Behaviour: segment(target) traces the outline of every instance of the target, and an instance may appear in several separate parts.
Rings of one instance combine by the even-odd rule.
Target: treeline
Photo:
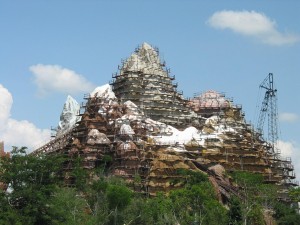
[[[277,225],[299,225],[300,217],[293,208],[278,202],[276,186],[262,183],[262,176],[241,172],[237,172],[230,175],[241,188],[241,193],[239,197],[232,197],[227,206],[222,205],[218,200],[215,192],[207,176],[202,173],[190,171],[177,171],[186,176],[184,187],[170,192],[167,196],[158,192],[156,197],[148,197],[135,193],[121,180],[114,177],[103,176],[105,166],[95,171],[96,179],[88,181],[86,172],[80,165],[79,158],[71,175],[76,177],[74,188],[65,187],[62,180],[61,168],[64,161],[62,157],[55,155],[34,156],[26,154],[26,148],[13,148],[10,158],[5,157],[0,160],[0,182],[8,185],[7,191],[0,191],[0,224],[23,225],[109,225],[147,225],[151,224],[164,225],[201,225],[264,225],[267,209],[277,221]],[[299,188],[290,193],[295,200],[299,199]],[[110,159],[106,159],[103,163],[104,166]],[[135,177],[136,182],[139,182],[139,177]]]

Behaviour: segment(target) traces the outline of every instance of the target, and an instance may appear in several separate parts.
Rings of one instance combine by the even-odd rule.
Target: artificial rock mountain
[[[208,174],[212,183],[218,192],[221,200],[227,199],[233,194],[237,194],[237,190],[223,174],[225,170],[243,170],[262,174],[266,182],[274,183],[281,187],[282,198],[287,198],[286,191],[289,186],[295,185],[293,168],[291,161],[275,157],[270,148],[270,144],[263,140],[260,134],[254,130],[252,125],[246,123],[241,106],[235,105],[222,94],[215,91],[208,91],[190,100],[184,99],[181,93],[177,91],[174,76],[170,76],[169,71],[160,60],[158,51],[145,42],[119,67],[119,72],[113,75],[113,80],[108,84],[97,88],[92,92],[84,96],[85,101],[82,105],[77,116],[78,106],[70,96],[68,98],[61,116],[59,131],[54,139],[34,152],[34,154],[47,153],[62,153],[67,155],[68,159],[64,164],[65,183],[71,185],[77,177],[72,177],[71,172],[74,167],[74,159],[81,157],[83,167],[90,172],[90,177],[94,177],[93,169],[105,165],[107,174],[124,178],[136,191],[151,195],[159,191],[167,191],[181,187],[183,176],[177,172],[181,169],[202,171]]]

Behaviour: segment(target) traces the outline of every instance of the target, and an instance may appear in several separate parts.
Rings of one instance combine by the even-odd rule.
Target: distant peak
[[[77,101],[70,95],[67,96],[67,101],[71,101],[69,100],[73,101]]]
[[[79,104],[72,96],[68,95],[66,101],[64,105],[64,110],[73,111],[78,109],[79,105]]]
[[[80,120],[80,118],[81,117],[77,116],[80,109],[80,105],[72,96],[68,95],[61,114],[60,117],[60,122],[59,120],[57,135],[59,135],[65,132],[75,126],[76,122]]]
[[[141,47],[141,49],[149,50],[151,50],[149,49],[154,50],[154,49],[151,45],[146,42],[144,42]]]
[[[121,72],[121,73],[125,71],[142,71],[146,73],[167,76],[167,72],[164,69],[161,62],[159,57],[158,50],[154,49],[151,45],[145,42],[125,61],[125,62],[122,67]]]

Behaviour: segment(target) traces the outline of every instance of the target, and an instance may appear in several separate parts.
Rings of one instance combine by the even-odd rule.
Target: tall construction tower
[[[260,85],[259,88],[265,90],[265,93],[263,101],[261,107],[259,115],[257,127],[257,131],[261,134],[264,134],[264,124],[266,116],[267,114],[268,118],[268,141],[271,145],[271,150],[274,155],[275,152],[275,155],[280,154],[279,149],[276,147],[278,139],[278,120],[277,99],[277,90],[274,85],[273,75],[274,74],[270,73],[268,75]]]
[[[274,177],[280,177],[279,185],[281,190],[279,192],[283,200],[288,201],[289,197],[287,196],[288,190],[290,186],[299,186],[298,182],[294,180],[295,178],[294,168],[291,161],[291,158],[285,158],[285,159],[281,157],[281,152],[277,145],[278,141],[278,120],[277,97],[277,90],[275,87],[272,73],[269,73],[268,75],[260,85],[260,89],[265,90],[264,99],[263,99],[259,115],[257,127],[257,130],[262,136],[263,134],[266,115],[268,118],[268,128],[267,143],[270,145],[268,149],[269,160],[272,172],[274,173]]]

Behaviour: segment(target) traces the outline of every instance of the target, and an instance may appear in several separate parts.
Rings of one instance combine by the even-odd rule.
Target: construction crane
[[[264,99],[263,100],[260,111],[257,126],[257,131],[261,134],[263,135],[263,132],[266,115],[268,115],[268,141],[271,145],[271,149],[272,153],[278,153],[278,149],[276,149],[276,145],[278,140],[278,120],[277,99],[277,89],[275,89],[274,84],[273,75],[274,74],[270,73],[268,75],[260,85],[260,89],[264,89],[265,91]]]

